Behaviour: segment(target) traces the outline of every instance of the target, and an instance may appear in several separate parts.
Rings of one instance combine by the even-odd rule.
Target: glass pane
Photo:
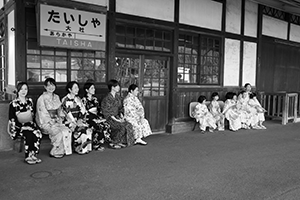
[[[106,56],[105,57],[105,52],[103,51],[96,51],[95,53],[95,57],[100,58],[105,58]]]
[[[125,47],[125,37],[121,36],[117,36],[116,39],[116,45],[119,47]]]
[[[116,25],[116,33],[118,34],[125,35],[125,27],[121,25]]]
[[[67,82],[67,71],[65,70],[56,70],[55,73],[55,78],[56,82]]]
[[[66,69],[67,67],[67,58],[65,57],[56,57],[55,64],[57,69]]]
[[[84,52],[83,55],[83,57],[90,57],[94,58],[95,54],[94,52]]]
[[[42,61],[42,68],[54,68],[54,57],[48,56],[43,56],[41,57]]]
[[[82,52],[71,52],[71,56],[76,57],[82,57]]]
[[[146,49],[150,50],[154,50],[153,49],[154,42],[151,40],[146,40]]]
[[[151,92],[150,88],[143,88],[143,96],[151,96]]]
[[[171,51],[172,43],[170,42],[164,42],[163,52],[164,51],[170,52]]]
[[[164,40],[169,40],[170,42],[171,38],[171,33],[169,32],[164,32]]]
[[[131,37],[135,37],[135,28],[133,27],[127,27],[126,37],[130,36]]]
[[[47,55],[54,55],[54,51],[46,50],[42,50],[42,54]]]
[[[155,31],[155,38],[159,39],[163,39],[162,35],[163,37],[163,35],[162,31]]]
[[[149,39],[154,37],[154,31],[149,29],[147,29],[146,32],[146,38],[150,38]]]
[[[105,70],[105,60],[97,59],[95,61],[95,69],[98,70]]]
[[[27,68],[40,68],[40,56],[34,56],[28,55],[27,58]]]
[[[30,54],[40,54],[40,50],[32,49],[27,49],[27,53]]]
[[[95,63],[94,59],[84,58],[82,61],[82,68],[80,69],[87,70],[94,70],[95,68]]]
[[[27,69],[27,81],[30,82],[39,82],[40,80],[40,70],[36,69]]]
[[[135,46],[134,39],[132,38],[126,38],[126,47],[129,48],[134,48]]]
[[[50,77],[55,78],[54,75],[54,70],[42,70],[42,78],[41,76],[42,80],[40,81],[44,81],[45,79]]]
[[[143,38],[144,40],[145,34],[145,29],[139,28],[137,28],[137,38]]]
[[[136,39],[136,48],[139,49],[144,49],[145,48],[144,44],[144,40],[138,39]]]
[[[67,52],[61,51],[56,51],[55,55],[56,53],[56,55],[65,56],[67,55]]]
[[[82,67],[82,59],[80,58],[72,58],[71,61],[71,69],[81,69]]]
[[[96,71],[95,74],[96,82],[106,82],[106,72],[104,71]]]
[[[162,51],[162,41],[155,41],[155,50]]]

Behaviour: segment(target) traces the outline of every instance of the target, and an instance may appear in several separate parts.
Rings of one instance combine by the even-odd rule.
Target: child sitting
[[[253,115],[250,110],[249,107],[248,103],[249,99],[248,98],[247,99],[248,95],[245,91],[241,91],[238,96],[237,104],[237,108],[240,114],[240,117],[243,130],[244,129],[250,129],[250,126],[252,121]]]
[[[226,98],[227,100],[225,102],[223,112],[222,112],[225,116],[225,117],[229,122],[229,129],[233,131],[236,131],[240,129],[241,127],[241,122],[240,118],[239,113],[236,106],[236,101],[237,97],[235,93],[231,92],[229,92],[226,94]]]
[[[198,104],[196,105],[192,115],[197,120],[195,121],[199,122],[199,127],[202,133],[205,133],[207,127],[209,128],[209,132],[213,132],[214,129],[216,129],[216,121],[212,114],[209,112],[207,107],[205,103],[206,101],[206,97],[201,95],[198,99]]]
[[[220,106],[218,102],[219,98],[219,96],[217,92],[213,92],[211,96],[211,102],[208,107],[210,111],[211,115],[212,114],[216,121],[217,125],[219,131],[224,131],[224,122],[225,118],[221,111],[221,110]]]
[[[266,112],[266,111],[261,105],[257,99],[256,95],[255,93],[251,93],[249,96],[249,98],[250,98],[248,103],[251,108],[252,112],[257,116],[257,127],[261,129],[266,129],[266,128],[263,124],[263,123],[265,120],[264,112]]]

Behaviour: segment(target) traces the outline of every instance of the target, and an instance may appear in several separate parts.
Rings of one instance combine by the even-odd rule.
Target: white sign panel
[[[98,50],[105,50],[106,26],[106,14],[89,12],[48,5],[40,4],[40,46],[47,46],[65,48],[83,49]]]

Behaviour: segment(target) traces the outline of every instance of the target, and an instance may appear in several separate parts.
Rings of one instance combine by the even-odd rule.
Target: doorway
[[[139,98],[143,105],[145,110],[145,116],[148,120],[150,124],[151,128],[153,132],[158,132],[165,131],[165,127],[167,123],[167,117],[168,109],[167,111],[168,93],[169,89],[168,85],[169,69],[169,58],[161,56],[137,55],[120,55],[122,54],[116,56],[116,76],[118,80],[120,80],[121,87],[121,91],[122,95],[127,95],[128,86],[131,84],[138,84],[140,93]]]

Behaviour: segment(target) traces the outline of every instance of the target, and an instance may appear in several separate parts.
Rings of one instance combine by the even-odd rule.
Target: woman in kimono
[[[40,143],[42,136],[41,132],[35,122],[33,121],[34,117],[34,111],[33,102],[31,98],[27,98],[28,90],[28,84],[25,82],[20,82],[17,86],[17,95],[15,99],[10,102],[9,109],[9,114],[8,131],[12,139],[16,139],[20,137],[24,137],[25,155],[25,162],[29,164],[36,164],[42,162],[42,160],[36,157],[39,151]]]
[[[256,121],[253,123],[255,123],[254,127],[257,129],[266,129],[266,128],[263,124],[263,123],[265,120],[264,112],[266,112],[266,111],[261,105],[257,99],[256,94],[257,93],[251,93],[250,96],[249,102],[248,102],[250,109],[251,113],[255,116]]]
[[[240,119],[241,121],[241,125],[243,129],[250,129],[251,125],[253,126],[254,114],[253,116],[249,109],[248,102],[249,100],[248,95],[245,91],[241,91],[238,96],[237,103],[237,109],[239,112]]]
[[[213,130],[217,128],[216,121],[212,114],[209,111],[205,103],[206,101],[206,97],[201,95],[200,95],[198,99],[198,103],[195,107],[195,108],[193,112],[193,116],[199,124],[199,127],[202,133],[206,133],[205,132],[208,126],[209,132],[213,132]]]
[[[223,113],[224,114],[226,119],[229,121],[229,128],[230,130],[235,131],[239,130],[241,127],[241,122],[239,113],[236,106],[236,101],[237,97],[235,93],[231,92],[228,92],[226,95],[226,99],[227,99],[224,104]]]
[[[101,103],[101,109],[104,116],[108,123],[110,124],[111,128],[111,138],[113,142],[110,145],[111,148],[119,148],[133,145],[135,140],[134,138],[132,125],[124,119],[124,110],[121,97],[120,97],[118,93],[120,90],[120,86],[119,82],[113,79],[108,82],[108,87],[109,91],[108,95],[104,97]]]
[[[62,108],[63,110],[66,115],[66,120],[64,121],[65,125],[71,129],[73,138],[73,147],[75,151],[79,154],[84,154],[88,153],[93,150],[92,149],[92,131],[86,121],[86,110],[80,98],[77,96],[79,91],[79,85],[76,81],[72,81],[67,84],[66,89],[68,93],[62,100]]]
[[[211,96],[211,102],[208,107],[211,114],[212,114],[216,121],[217,125],[219,131],[224,131],[224,124],[225,118],[221,111],[221,109],[218,100],[219,100],[219,96],[217,92],[213,92]]]
[[[128,90],[128,94],[125,98],[123,103],[124,107],[124,116],[125,120],[132,124],[133,128],[134,140],[135,138],[135,144],[139,144],[144,145],[148,144],[141,138],[144,138],[152,134],[152,132],[148,121],[145,117],[144,109],[140,101],[137,96],[138,96],[139,90],[138,91],[138,86],[134,84],[133,84],[129,86]]]
[[[110,125],[105,121],[104,117],[100,111],[100,105],[98,101],[97,97],[93,96],[95,95],[95,87],[94,83],[88,82],[84,84],[84,91],[85,95],[82,99],[82,101],[87,111],[87,117],[86,115],[88,125],[92,130],[93,131],[92,138],[92,145],[93,149],[100,151],[101,151],[105,150],[103,146],[105,142],[109,142],[110,144],[110,136],[111,132]]]
[[[38,98],[37,103],[36,121],[38,125],[41,129],[43,133],[49,135],[50,141],[51,139],[52,148],[50,151],[50,156],[57,158],[61,158],[65,155],[69,155],[72,154],[72,148],[71,143],[72,139],[71,134],[72,136],[71,130],[62,123],[65,116],[61,109],[61,102],[59,96],[53,92],[56,90],[56,81],[52,78],[47,78],[44,82],[44,87],[46,91]]]

